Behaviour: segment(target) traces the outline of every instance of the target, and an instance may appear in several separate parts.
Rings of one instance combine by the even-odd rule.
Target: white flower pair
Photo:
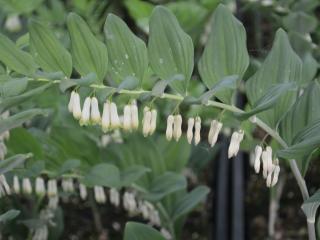
[[[194,139],[194,144],[197,146],[201,139],[200,133],[201,129],[201,118],[199,117],[194,118],[189,118],[188,121],[187,138],[189,144],[193,143],[192,142],[193,137]],[[194,128],[194,133],[193,131]]]
[[[67,178],[69,179],[62,179],[62,183],[61,183],[63,191],[66,192],[70,193],[74,192],[74,186],[72,178]]]
[[[109,130],[118,128],[121,126],[120,119],[118,113],[116,104],[114,102],[110,102],[108,99],[104,104],[103,112],[102,117],[101,123],[103,132],[107,132]]]
[[[219,134],[223,125],[222,123],[216,120],[212,120],[210,126],[210,128],[208,136],[208,141],[211,147],[213,147],[217,141],[218,137]]]
[[[167,122],[166,137],[169,142],[174,136],[174,138],[177,142],[180,138],[182,134],[182,118],[180,114],[174,116],[173,115],[169,115],[167,119]]]
[[[80,197],[83,201],[84,200],[87,198],[87,190],[86,186],[80,183],[79,185],[79,189]]]
[[[144,114],[142,124],[143,125],[142,128],[143,135],[146,137],[152,135],[155,131],[156,129],[157,113],[156,109],[152,109],[152,111],[147,105],[144,109]]]
[[[134,194],[129,192],[125,192],[123,196],[123,203],[124,209],[128,211],[130,213],[132,213],[136,211],[137,209],[137,204],[135,199],[135,195]]]
[[[233,132],[228,150],[228,157],[229,159],[236,156],[238,153],[240,148],[240,144],[243,139],[244,135],[244,131],[242,130],[238,130],[240,131]]]
[[[123,112],[123,129],[127,131],[135,130],[138,129],[139,125],[138,108],[136,102],[137,101],[132,101],[132,103],[125,106]]]
[[[255,149],[254,160],[254,168],[256,173],[260,173],[261,160],[259,159],[262,159],[263,176],[266,180],[267,187],[272,187],[277,183],[280,171],[280,168],[278,159],[275,159],[274,163],[273,164],[272,157],[272,148],[268,145],[264,151],[263,151],[262,147],[258,145]]]

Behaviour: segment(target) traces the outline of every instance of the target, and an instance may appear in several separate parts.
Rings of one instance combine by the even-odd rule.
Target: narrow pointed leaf
[[[242,23],[237,20],[226,6],[220,4],[216,9],[213,16],[211,24],[211,32],[203,54],[199,62],[198,67],[201,79],[210,90],[217,82],[226,77],[232,75],[238,75],[240,80],[242,78],[249,64],[249,58],[246,43],[246,33]],[[220,94],[218,92],[217,96],[222,102],[231,103],[234,90],[230,90]]]
[[[4,63],[10,70],[14,70],[16,72],[24,75],[31,76],[35,73],[37,67],[31,55],[19,49],[10,39],[5,36],[1,34],[0,35],[0,61]]]
[[[29,22],[30,43],[30,47],[32,51],[34,57],[37,63],[44,71],[51,72],[63,72],[66,77],[70,77],[72,70],[72,61],[71,56],[69,53],[58,40],[51,29],[44,25],[39,22],[33,20]]]
[[[90,73],[95,72],[100,82],[102,82],[107,73],[108,61],[108,54],[106,46],[100,41],[96,38],[90,30],[87,24],[81,17],[74,13],[69,13],[67,20],[67,24],[70,35],[71,41],[71,50],[73,62],[76,69],[82,76],[84,76]]]
[[[172,219],[175,220],[188,213],[194,208],[202,201],[204,200],[204,199],[210,191],[208,187],[202,186],[200,186],[188,193],[175,204],[173,213],[172,214]]]
[[[25,162],[25,160],[33,156],[29,153],[27,154],[18,154],[8,158],[0,162],[0,174],[3,174],[10,171]]]
[[[184,82],[171,82],[170,86],[181,95],[186,95],[189,81],[193,70],[194,62],[194,49],[191,37],[184,32],[180,26],[175,16],[167,8],[160,6],[156,6],[153,11],[150,20],[150,34],[148,48],[150,63],[154,73],[162,79],[169,79],[176,75],[180,74],[184,76]]]
[[[5,81],[1,81],[0,79],[0,96],[1,98],[5,98],[14,96],[18,95],[24,91],[27,87],[28,83],[28,79],[26,77],[22,78],[12,78],[9,76],[5,76],[6,80]]]
[[[293,82],[299,86],[302,84],[301,76],[302,70],[302,63],[300,59],[291,47],[286,33],[281,29],[279,29],[276,34],[273,46],[266,59],[259,69],[246,83],[246,90],[249,101],[253,106],[263,95],[265,95],[272,85],[282,83]],[[270,126],[275,129],[279,122],[290,108],[294,102],[296,95],[295,91],[289,91],[280,98],[272,109],[261,113],[258,116]]]
[[[106,37],[106,43],[108,48],[108,52],[110,61],[110,71],[114,79],[118,84],[120,83],[129,76],[137,78],[139,83],[138,85],[141,85],[146,73],[148,66],[148,60],[147,49],[145,44],[140,38],[136,37],[128,27],[125,22],[118,17],[112,14],[109,14],[106,21],[104,28],[104,32]]]
[[[14,219],[15,218],[20,214],[20,210],[18,210],[12,209],[8,211],[3,214],[0,215],[0,222],[5,223],[3,222],[7,222]]]

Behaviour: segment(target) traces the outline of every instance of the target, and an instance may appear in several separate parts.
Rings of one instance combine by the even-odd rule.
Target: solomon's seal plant
[[[150,235],[150,239],[179,239],[185,215],[203,201],[209,191],[207,187],[201,185],[188,192],[186,177],[181,173],[187,162],[185,155],[172,151],[172,146],[176,146],[186,152],[190,151],[191,144],[211,148],[215,146],[220,135],[230,136],[227,156],[234,161],[244,142],[252,140],[249,151],[254,152],[254,169],[257,174],[261,172],[267,187],[275,187],[281,174],[280,169],[289,165],[298,184],[304,200],[303,209],[307,216],[309,237],[315,240],[314,216],[319,203],[319,197],[310,197],[303,177],[308,167],[310,157],[320,145],[320,111],[318,105],[320,97],[320,86],[317,80],[305,78],[301,59],[292,49],[286,32],[280,28],[276,33],[272,48],[259,68],[252,75],[248,70],[249,56],[246,44],[246,32],[241,22],[223,5],[219,5],[214,12],[210,26],[211,30],[201,57],[195,65],[193,40],[184,32],[174,14],[162,5],[155,7],[150,18],[147,44],[133,33],[122,19],[109,13],[104,26],[104,41],[96,37],[84,19],[72,12],[67,16],[67,27],[70,39],[70,47],[66,49],[46,24],[30,19],[27,47],[20,47],[4,35],[0,34],[0,59],[3,70],[1,77],[0,128],[0,158],[4,159],[0,166],[0,197],[12,194],[35,195],[46,203],[39,216],[42,224],[31,231],[34,239],[47,239],[53,213],[59,206],[59,199],[77,196],[83,201],[90,201],[94,209],[95,203],[106,204],[108,200],[113,207],[126,209],[129,216],[141,216],[159,231],[138,223],[128,223],[125,232],[125,240],[142,231],[141,240]],[[58,109],[48,110],[42,102],[35,106],[24,103],[33,97],[45,95],[51,89],[59,89],[58,97],[68,96],[61,114],[57,114]],[[18,154],[19,147],[13,148],[8,159],[6,143],[11,131],[20,131],[35,149],[25,148],[34,154]],[[31,119],[39,115],[56,116],[58,120],[49,127],[29,132],[18,126],[31,124]],[[240,92],[248,98],[248,105],[243,109],[236,107],[236,95]],[[205,86],[201,92],[190,91],[190,84]],[[253,131],[257,127],[265,136],[254,140]],[[216,113],[208,116],[202,112],[207,109],[215,109]],[[200,79],[192,79],[195,67],[199,73]],[[21,165],[29,158],[36,159],[29,164]],[[19,111],[19,106],[28,106],[27,110]],[[173,154],[169,162],[167,154]],[[196,106],[200,111],[191,111]]]

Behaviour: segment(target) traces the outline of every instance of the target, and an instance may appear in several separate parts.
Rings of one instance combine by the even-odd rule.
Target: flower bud
[[[145,107],[144,109],[143,126],[143,134],[145,137],[149,135],[151,127],[151,122],[152,114],[148,107]]]
[[[275,186],[278,181],[278,179],[280,171],[280,166],[278,165],[276,165],[274,170],[273,173],[273,177],[271,185],[272,187]]]
[[[72,109],[73,117],[78,120],[81,118],[82,113],[81,108],[80,97],[78,93],[76,91],[73,96],[73,104]]]
[[[137,105],[135,101],[134,100],[131,104],[131,127],[136,130],[137,128],[138,130],[139,124],[138,109]]]
[[[131,130],[132,125],[131,112],[131,107],[130,105],[126,105],[124,108],[123,121],[123,126],[124,130],[128,131]]]
[[[240,144],[243,139],[244,134],[243,130],[239,130],[238,132],[234,132],[231,137],[231,139],[228,151],[228,158],[235,157],[237,154],[240,148]]]
[[[57,196],[57,183],[55,179],[50,179],[52,180],[49,180],[47,184],[48,184],[47,190],[47,194],[49,198],[56,196]]]
[[[257,145],[255,149],[254,160],[254,168],[256,173],[259,173],[260,169],[260,165],[261,163],[260,159],[262,154],[262,147],[258,145]]]
[[[22,187],[23,192],[26,194],[31,194],[32,192],[32,186],[29,178],[23,178]]]
[[[114,188],[111,188],[109,194],[109,196],[111,204],[112,204],[117,207],[119,207],[120,203],[120,196],[118,190]]]
[[[194,118],[189,118],[188,121],[187,137],[187,139],[189,144],[193,143],[192,142],[193,136],[193,129],[195,121]]]
[[[216,120],[215,120],[211,121],[211,123],[208,137],[208,141],[212,148],[214,146],[217,141],[219,133],[220,132],[222,127],[222,123]]]
[[[92,124],[100,124],[101,120],[101,116],[100,114],[98,101],[96,97],[92,97],[91,100],[91,120]]]
[[[86,97],[85,101],[84,102],[82,111],[80,120],[80,124],[81,126],[86,125],[88,125],[90,120],[90,113],[91,99],[90,97]]]
[[[86,186],[80,183],[79,186],[79,190],[81,199],[84,200],[87,198],[87,191]]]
[[[182,123],[182,118],[180,114],[179,114],[175,116],[174,119],[173,132],[173,136],[177,142],[179,140],[182,134],[182,129],[181,131]]]
[[[110,120],[110,102],[108,101],[107,100],[104,104],[102,118],[101,122],[102,126],[102,130],[103,132],[107,132],[109,130],[111,118]]]
[[[102,204],[106,202],[106,197],[103,187],[99,186],[94,186],[94,193],[95,199],[97,202],[98,203]]]
[[[173,132],[173,130],[174,116],[173,115],[169,115],[167,119],[166,137],[169,142],[172,138]]]
[[[42,177],[38,177],[36,178],[35,187],[35,191],[38,196],[42,196],[45,195],[46,192],[44,179]]]
[[[68,105],[68,111],[71,113],[73,113],[74,97],[75,91],[72,91],[70,97],[70,99]]]
[[[20,192],[20,185],[19,178],[15,175],[13,178],[13,189],[16,194],[19,194]]]
[[[195,145],[198,145],[201,139],[201,134],[200,136],[201,128],[201,119],[200,117],[196,117],[195,122],[195,128],[194,141]]]
[[[118,115],[117,108],[116,104],[113,102],[111,102],[110,107],[110,116],[111,128],[119,128],[120,126],[120,120]]]

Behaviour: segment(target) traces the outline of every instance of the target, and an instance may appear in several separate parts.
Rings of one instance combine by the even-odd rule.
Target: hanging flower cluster
[[[123,199],[123,208],[131,215],[141,214],[144,219],[149,221],[151,224],[159,226],[161,225],[160,217],[158,212],[151,202],[143,200],[137,200],[136,192],[130,191],[125,191],[122,197]],[[58,183],[56,179],[49,179],[47,182],[47,189],[46,187],[45,180],[41,177],[36,177],[34,185],[34,193],[40,197],[48,196],[48,207],[51,209],[57,209],[59,202]],[[13,177],[13,183],[12,190],[4,175],[0,175],[0,197],[4,197],[5,195],[9,195],[13,193],[18,194],[22,193],[28,195],[32,194],[33,190],[32,184],[30,178],[23,178],[21,187],[21,181],[15,174]],[[108,198],[111,204],[116,207],[120,207],[121,201],[121,196],[119,190],[115,188],[110,188],[108,192],[109,193],[108,197],[103,186],[94,186],[93,189],[94,197],[97,203],[101,204],[105,204]],[[61,185],[62,191],[70,194],[75,193],[78,189],[81,200],[86,200],[88,195],[87,187],[81,183],[75,186],[75,181],[71,178],[63,178],[61,181]]]
[[[268,145],[264,151],[261,146],[257,145],[255,149],[254,158],[254,169],[257,174],[260,172],[261,164],[262,161],[262,174],[264,179],[266,179],[266,183],[267,187],[271,187],[275,186],[278,181],[278,179],[280,171],[279,161],[276,157],[273,161],[272,156],[272,148]]]

